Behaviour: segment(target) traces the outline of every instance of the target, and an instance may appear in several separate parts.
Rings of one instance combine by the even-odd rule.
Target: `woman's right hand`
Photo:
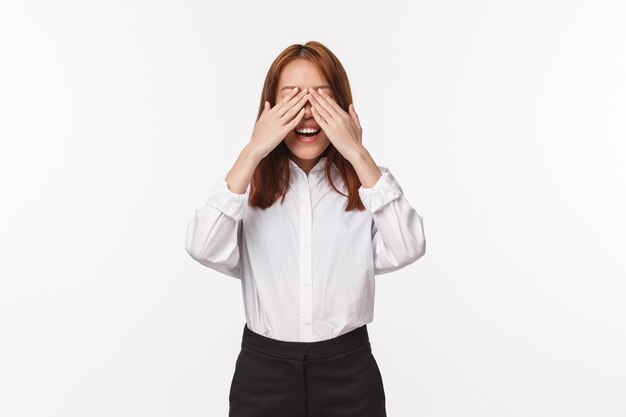
[[[264,101],[264,109],[259,119],[255,125],[251,140],[249,145],[254,149],[256,154],[262,159],[269,154],[286,136],[291,130],[295,129],[301,120],[305,112],[304,107],[308,99],[308,93],[306,89],[297,93],[298,89],[294,88],[291,92],[271,109],[268,101]]]

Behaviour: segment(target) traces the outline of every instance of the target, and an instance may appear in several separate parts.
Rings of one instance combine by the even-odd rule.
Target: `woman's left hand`
[[[310,87],[309,99],[312,105],[312,113],[316,121],[324,131],[328,138],[337,150],[349,161],[356,155],[362,146],[362,129],[357,115],[352,104],[349,105],[349,114],[345,112],[331,96],[322,89],[316,90]]]

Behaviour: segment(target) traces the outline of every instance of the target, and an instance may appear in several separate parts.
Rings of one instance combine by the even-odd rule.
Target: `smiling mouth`
[[[314,129],[312,128],[306,128],[304,129],[294,129],[294,133],[298,136],[306,138],[314,137],[315,136],[321,132],[321,128]]]

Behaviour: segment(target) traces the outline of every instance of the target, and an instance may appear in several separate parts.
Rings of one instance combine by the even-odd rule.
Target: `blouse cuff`
[[[379,166],[382,175],[374,185],[370,188],[366,188],[362,185],[358,190],[360,197],[366,209],[372,212],[376,212],[403,194],[403,190],[395,178],[391,173],[388,168]]]
[[[236,220],[242,219],[246,208],[249,192],[249,187],[243,194],[235,193],[229,189],[225,178],[220,178],[215,184],[209,196],[207,204],[217,209],[226,215]]]

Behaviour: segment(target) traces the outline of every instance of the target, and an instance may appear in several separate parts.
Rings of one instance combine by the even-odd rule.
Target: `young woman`
[[[386,417],[383,380],[371,348],[366,325],[373,320],[375,276],[395,271],[414,262],[426,252],[422,218],[405,198],[401,187],[388,168],[376,164],[361,141],[362,129],[353,105],[348,79],[343,67],[335,55],[319,42],[312,41],[302,45],[291,45],[282,52],[271,65],[264,84],[259,112],[252,136],[228,173],[216,182],[205,206],[197,210],[187,229],[186,249],[193,259],[206,266],[241,281],[246,321],[229,393],[229,417]]]

